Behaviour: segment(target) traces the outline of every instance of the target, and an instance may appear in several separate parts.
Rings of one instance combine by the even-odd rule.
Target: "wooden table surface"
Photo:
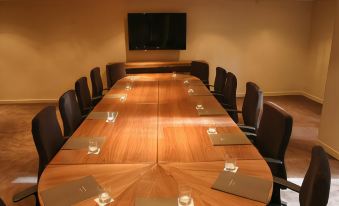
[[[39,182],[39,193],[58,184],[86,176],[93,175],[99,184],[105,188],[109,187],[115,200],[114,205],[134,205],[135,197],[176,197],[178,193],[178,185],[183,184],[189,185],[193,190],[192,194],[196,206],[205,205],[265,205],[262,203],[210,189],[217,177],[224,167],[224,158],[229,157],[236,158],[239,172],[273,181],[269,167],[253,145],[213,146],[206,132],[207,128],[212,126],[225,133],[241,133],[241,131],[228,115],[199,116],[195,107],[198,103],[207,108],[223,109],[213,96],[190,96],[188,92],[189,86],[184,84],[184,80],[194,80],[195,84],[199,89],[208,91],[206,87],[202,86],[196,78],[188,75],[177,74],[175,78],[170,74],[141,74],[119,80],[107,94],[127,94],[127,100],[122,103],[119,99],[105,98],[94,108],[94,112],[118,112],[118,117],[114,123],[107,123],[103,120],[92,120],[86,119],[71,138],[87,136],[103,136],[107,138],[102,147],[99,155],[87,155],[87,149],[71,150],[60,150],[44,171]],[[95,205],[93,198],[78,204],[81,205]],[[132,85],[132,90],[125,90],[126,85]]]

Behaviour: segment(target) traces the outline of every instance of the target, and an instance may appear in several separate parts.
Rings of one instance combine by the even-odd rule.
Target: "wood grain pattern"
[[[127,103],[115,104],[105,104],[107,103],[98,105],[95,109],[95,111],[116,111],[119,113],[115,123],[107,123],[103,120],[85,120],[73,135],[72,139],[81,136],[102,136],[106,137],[106,141],[102,147],[99,155],[87,155],[87,148],[82,150],[61,150],[49,164],[68,164],[111,163],[127,163],[150,162],[156,162],[157,154],[157,116],[158,104],[132,104]]]
[[[134,205],[135,197],[176,197],[178,194],[178,186],[183,184],[191,187],[194,200],[196,206],[205,205],[225,205],[225,201],[229,205],[264,205],[255,201],[210,189],[219,174],[223,169],[224,161],[218,161],[216,162],[190,163],[141,164],[124,164],[80,165],[71,165],[67,166],[59,165],[50,165],[40,180],[45,183],[39,188],[42,191],[59,184],[90,175],[93,175],[97,182],[104,188],[110,188],[112,197],[116,200],[114,205]],[[266,172],[267,168],[267,164],[262,160],[238,160],[239,172],[245,174],[271,180],[271,176]],[[94,205],[93,198],[80,202],[78,205]],[[71,172],[76,170],[77,173]]]
[[[213,96],[190,96],[187,91],[190,86],[184,85],[184,80],[193,80],[197,86],[200,80],[189,75],[179,74],[174,77],[170,74],[138,74],[133,79],[129,76],[117,82],[107,94],[127,94],[127,99],[124,103],[116,99],[104,98],[93,110],[97,112],[115,111],[119,113],[115,123],[107,123],[103,120],[85,120],[71,138],[76,138],[82,136],[105,136],[106,140],[99,155],[87,155],[87,149],[77,150],[60,150],[44,172],[39,183],[39,192],[63,182],[89,175],[93,175],[102,186],[112,188],[112,195],[116,200],[113,205],[134,205],[135,197],[177,197],[179,184],[187,184],[192,187],[195,205],[224,205],[226,201],[228,205],[264,205],[261,203],[210,189],[211,186],[223,168],[225,158],[229,157],[236,158],[240,168],[239,172],[264,178],[272,181],[272,176],[266,163],[253,145],[213,146],[206,132],[209,127],[216,127],[219,133],[241,133],[241,131],[228,115],[208,116],[199,116],[195,106],[200,103],[206,108],[222,109],[222,107]],[[80,202],[79,205],[94,205],[93,199]],[[200,91],[208,92],[207,88],[198,86]],[[131,90],[124,89],[127,84],[133,85]]]

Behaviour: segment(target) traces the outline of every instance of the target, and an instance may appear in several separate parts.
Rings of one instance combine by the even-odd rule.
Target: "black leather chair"
[[[214,95],[219,102],[225,109],[231,117],[232,118],[234,122],[238,123],[237,107],[236,100],[237,80],[236,76],[233,73],[229,72],[228,72],[226,76],[226,82],[221,94],[215,93]]]
[[[39,157],[38,182],[43,171],[47,165],[61,148],[66,140],[62,137],[62,133],[56,116],[56,109],[53,105],[45,108],[41,111],[33,118],[32,123],[32,133],[34,141]],[[36,205],[40,205],[39,204],[37,192],[37,185],[34,185],[26,190],[17,194],[13,198],[13,202],[18,202],[24,199],[29,196],[34,195],[36,198]]]
[[[331,175],[330,168],[328,160],[327,155],[323,149],[323,148],[319,146],[315,146],[312,150],[311,162],[301,186],[301,187],[291,182],[289,182],[284,179],[278,177],[274,177],[274,185],[280,187],[285,187],[299,193],[299,200],[300,206],[326,206],[328,202],[330,190],[331,180]],[[270,206],[271,205],[281,205],[279,201],[278,203],[271,202]]]
[[[0,206],[6,206],[6,205],[0,197]]]
[[[108,89],[103,88],[103,84],[100,72],[100,68],[98,67],[94,67],[90,72],[90,76],[92,84],[92,98],[102,98],[103,96],[103,91]]]
[[[82,115],[87,115],[100,100],[102,98],[95,98],[91,99],[90,91],[87,83],[87,79],[86,77],[82,77],[76,81],[75,85],[75,89],[77,98],[80,108]]]
[[[215,78],[214,85],[209,85],[209,87],[213,87],[214,89],[214,90],[210,92],[212,93],[216,93],[221,94],[223,89],[225,86],[227,71],[224,69],[220,67],[217,67],[216,70],[216,74]]]
[[[238,113],[242,113],[243,120],[244,124],[238,125],[242,131],[243,131],[250,137],[255,136],[256,131],[258,127],[259,119],[260,112],[263,105],[263,94],[259,87],[256,84],[252,82],[247,82],[246,87],[246,92],[242,107],[242,111],[238,111]]]
[[[198,61],[192,61],[191,66],[191,75],[196,77],[199,78],[209,89],[209,65],[207,63]]]
[[[273,175],[280,178],[287,179],[286,170],[284,160],[285,153],[288,145],[291,134],[293,124],[293,120],[291,116],[284,110],[278,106],[271,102],[265,102],[263,106],[263,112],[258,130],[257,131],[257,136],[255,139],[254,144],[258,150],[267,162],[270,168]],[[280,191],[275,188],[273,192],[272,198],[280,202]]]
[[[80,110],[79,105],[76,99],[76,95],[74,90],[70,90],[66,92],[59,98],[59,108],[63,123],[64,129],[64,136],[69,137],[71,136],[80,125],[85,117],[81,115],[81,111]]]
[[[107,64],[106,67],[107,84],[107,88],[111,88],[117,81],[125,77],[126,75],[125,63],[110,63],[112,64]]]

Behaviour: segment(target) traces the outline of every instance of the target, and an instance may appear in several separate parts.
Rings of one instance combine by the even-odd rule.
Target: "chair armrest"
[[[242,131],[247,132],[255,133],[256,129],[256,128],[253,127],[240,124],[238,124],[238,126]]]
[[[214,96],[224,97],[224,95],[220,93],[213,93]]]
[[[32,195],[37,195],[37,184],[35,185],[30,187],[14,195],[12,199],[13,202],[18,202]]]
[[[301,188],[300,186],[286,180],[278,177],[273,176],[273,179],[274,183],[287,188],[293,191],[300,193]]]
[[[93,109],[91,107],[87,107],[83,109],[85,114],[91,113],[89,112]],[[86,116],[87,116],[87,115],[86,114]]]
[[[279,160],[272,158],[264,157],[264,160],[268,163],[278,164],[283,165],[283,162],[280,160]]]
[[[101,97],[103,96],[96,96],[98,97],[94,97],[93,96],[92,101],[97,101],[103,98]]]
[[[257,136],[255,133],[245,132],[244,133],[250,141],[254,144]]]
[[[82,122],[86,119],[88,115],[82,115],[81,118],[81,122]]]
[[[226,109],[226,111],[231,112],[241,113],[243,112],[235,109]]]
[[[220,103],[225,109],[226,110],[232,107],[231,106],[231,105],[223,103]]]

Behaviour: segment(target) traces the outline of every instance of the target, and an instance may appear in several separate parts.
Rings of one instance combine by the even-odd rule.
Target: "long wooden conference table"
[[[101,186],[111,188],[111,194],[115,201],[112,205],[133,205],[136,197],[177,197],[179,184],[189,185],[192,189],[192,196],[196,206],[205,205],[215,206],[220,205],[242,205],[265,205],[263,203],[211,189],[212,185],[224,167],[226,157],[237,158],[238,172],[272,181],[272,177],[269,167],[253,145],[212,146],[206,130],[212,126],[226,133],[241,133],[241,131],[227,114],[223,115],[199,116],[195,107],[199,104],[219,110],[223,108],[213,96],[192,96],[188,94],[188,87],[194,87],[205,92],[209,92],[198,79],[189,75],[179,74],[175,77],[170,74],[140,74],[142,75],[129,76],[117,82],[107,95],[118,94],[127,94],[127,100],[123,103],[117,98],[103,98],[99,104],[94,108],[93,112],[102,112],[113,111],[118,113],[115,123],[107,123],[102,120],[85,120],[71,138],[77,138],[83,136],[102,136],[106,138],[99,155],[87,155],[87,149],[73,150],[61,149],[46,168],[41,176],[38,187],[39,195],[44,191],[59,184],[87,176],[92,175]],[[81,202],[77,205],[96,205],[92,198]],[[194,82],[189,86],[184,84],[185,79]],[[131,90],[124,89],[127,84],[133,85]],[[40,202],[43,203],[40,195]]]

